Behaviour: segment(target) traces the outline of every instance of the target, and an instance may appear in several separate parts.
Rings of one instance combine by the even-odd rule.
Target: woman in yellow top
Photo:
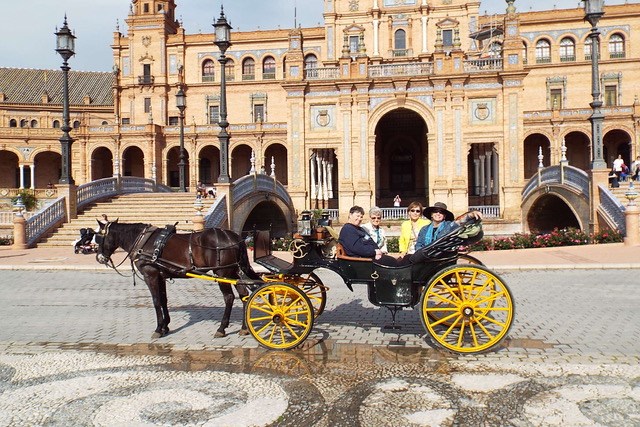
[[[415,250],[416,238],[421,228],[431,223],[431,221],[422,216],[423,206],[421,203],[415,201],[410,203],[407,209],[409,219],[405,221],[401,224],[401,231],[399,239],[399,249],[402,256],[414,254]]]

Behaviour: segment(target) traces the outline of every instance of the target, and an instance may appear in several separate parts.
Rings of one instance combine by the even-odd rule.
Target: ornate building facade
[[[296,208],[332,208],[344,213],[352,206],[391,206],[396,193],[405,201],[446,202],[455,213],[480,206],[506,228],[518,231],[528,228],[522,206],[522,189],[541,166],[557,165],[565,154],[568,164],[587,171],[591,160],[591,56],[590,27],[581,8],[519,13],[514,0],[507,0],[504,15],[481,15],[481,2],[465,0],[324,0],[324,27],[233,32],[224,70],[227,84],[231,180],[255,170],[274,175],[286,187]],[[186,95],[184,126],[188,185],[193,188],[198,180],[214,185],[220,173],[219,125],[221,65],[213,34],[187,34],[175,17],[176,0],[133,0],[127,18],[127,35],[116,30],[113,41],[113,72],[105,73],[74,73],[70,84],[74,143],[72,171],[77,184],[118,174],[150,178],[177,188],[180,130],[176,94],[181,87]],[[51,98],[50,75],[59,80],[59,71],[4,69],[0,82],[0,188],[42,187],[54,179],[60,159],[59,135],[60,101]],[[636,82],[640,80],[640,47],[631,42],[640,30],[640,4],[607,6],[600,22],[600,82],[604,105],[604,155],[608,165],[620,153],[628,165],[639,153],[640,104]],[[37,84],[21,75],[36,72]]]

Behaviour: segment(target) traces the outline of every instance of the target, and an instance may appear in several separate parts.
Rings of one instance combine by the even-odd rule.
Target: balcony
[[[242,80],[245,81],[251,81],[255,80],[255,74],[243,74],[242,76]]]
[[[138,76],[138,84],[141,85],[153,85],[154,83],[154,76],[148,75],[140,75],[142,76]]]
[[[574,55],[564,55],[566,56],[561,56],[560,59],[561,62],[575,62],[576,60],[576,56]]]
[[[336,79],[339,75],[339,68],[335,67],[330,67],[322,68],[313,67],[309,68],[305,68],[304,73],[304,78],[310,80],[323,80]]]
[[[214,82],[215,80],[215,75],[202,75],[202,82]]]
[[[610,59],[624,59],[626,56],[624,51],[622,52],[610,52]]]
[[[488,58],[480,59],[464,60],[464,70],[469,73],[474,72],[491,71],[502,70],[503,62],[502,58],[496,57],[498,58]]]
[[[433,63],[421,63],[393,64],[370,65],[368,69],[369,77],[373,78],[376,77],[411,76],[425,76],[433,74]]]
[[[277,77],[276,76],[275,72],[266,72],[264,73],[263,74],[263,80],[273,80]]]

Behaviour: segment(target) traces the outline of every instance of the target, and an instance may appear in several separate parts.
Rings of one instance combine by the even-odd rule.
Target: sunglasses
[[[381,217],[374,216],[369,218],[371,218],[371,220],[381,220]]]
[[[419,213],[422,211],[419,209],[411,209],[410,212],[414,212]]]

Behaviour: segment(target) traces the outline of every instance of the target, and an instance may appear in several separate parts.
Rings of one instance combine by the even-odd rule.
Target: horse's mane
[[[138,223],[119,223],[115,222],[110,225],[111,230],[117,232],[118,239],[121,246],[129,246],[133,244],[144,229],[150,227],[150,224]]]

